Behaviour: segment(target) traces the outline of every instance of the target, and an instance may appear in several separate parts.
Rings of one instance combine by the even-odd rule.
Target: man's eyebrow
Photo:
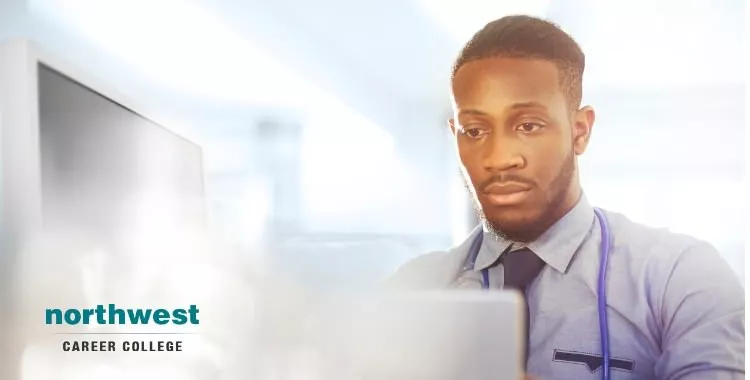
[[[529,102],[521,102],[512,104],[509,108],[513,110],[528,108],[532,108],[545,109],[546,111],[547,107],[543,104],[538,102],[531,101]],[[489,116],[489,114],[483,111],[475,109],[465,109],[459,111],[458,116]]]
[[[483,116],[487,116],[489,115],[485,112],[479,110],[473,109],[466,109],[464,110],[460,110],[458,114],[460,116],[464,115]]]
[[[528,102],[525,102],[515,103],[510,107],[511,109],[530,108],[539,108],[546,109],[548,108],[544,105],[540,103],[532,101]]]

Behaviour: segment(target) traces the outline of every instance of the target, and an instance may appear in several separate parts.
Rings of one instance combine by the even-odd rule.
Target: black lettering
[[[64,352],[70,351],[70,347],[71,345],[70,341],[63,341],[62,344],[62,348]]]
[[[164,352],[183,351],[183,341],[126,341],[122,343],[122,351],[141,352]]]
[[[94,352],[99,351],[104,352],[109,351],[113,351],[115,350],[113,341],[93,341],[89,343],[89,351],[93,351]]]

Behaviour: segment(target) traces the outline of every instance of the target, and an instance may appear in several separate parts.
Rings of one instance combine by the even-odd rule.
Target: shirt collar
[[[592,227],[595,213],[583,194],[577,204],[566,214],[536,240],[526,245],[532,251],[536,254],[548,265],[561,273],[566,272],[575,253]],[[512,249],[518,249],[524,246],[502,238],[497,239],[486,233],[476,261],[474,269],[478,271],[492,266],[505,251]]]

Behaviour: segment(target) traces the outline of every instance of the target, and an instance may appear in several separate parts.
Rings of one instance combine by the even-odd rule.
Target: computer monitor
[[[122,95],[85,71],[77,69],[26,40],[13,40],[0,44],[0,188],[1,286],[0,340],[6,345],[0,354],[1,379],[16,379],[20,346],[13,338],[13,313],[21,296],[16,286],[18,254],[29,239],[51,229],[69,229],[85,233],[116,250],[117,237],[122,231],[138,227],[147,222],[175,223],[180,225],[200,226],[207,221],[201,147],[155,122],[158,112]]]
[[[39,136],[41,159],[42,224],[44,228],[76,228],[109,237],[121,230],[151,222],[192,225],[199,224],[205,216],[202,209],[203,189],[202,163],[200,147],[128,108],[97,92],[46,64],[39,62],[37,69],[38,77]]]

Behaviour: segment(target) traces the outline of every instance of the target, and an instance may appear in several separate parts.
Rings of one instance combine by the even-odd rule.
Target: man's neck
[[[579,202],[582,196],[582,190],[579,184],[576,182],[571,185],[568,191],[567,191],[563,202],[561,202],[552,219],[554,221],[546,228],[548,229],[572,210]]]
[[[571,186],[566,193],[564,199],[546,221],[545,225],[541,225],[538,231],[535,235],[533,239],[527,242],[513,242],[514,246],[519,245],[517,246],[527,245],[538,239],[567,214],[577,205],[581,198],[583,193],[579,184],[575,181]]]

